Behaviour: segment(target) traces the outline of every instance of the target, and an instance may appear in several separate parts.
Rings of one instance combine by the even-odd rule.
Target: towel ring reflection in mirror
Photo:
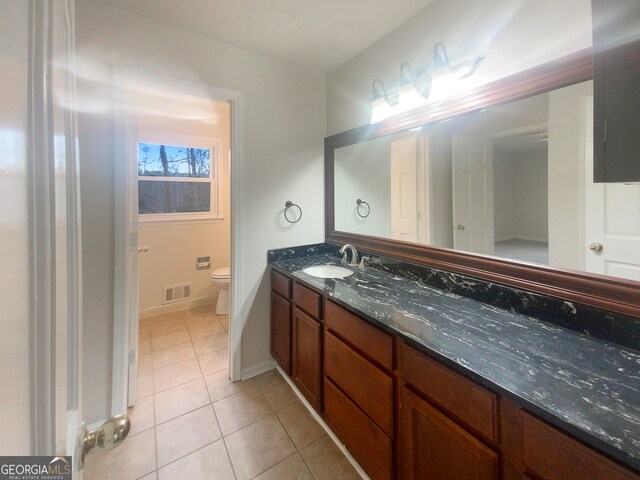
[[[290,201],[286,201],[285,206],[284,212],[284,216],[287,221],[292,224],[299,222],[302,217],[302,210],[300,206]],[[297,208],[299,212],[297,219],[296,220],[294,215],[294,220],[293,220],[288,216],[288,212],[290,208]]]
[[[357,203],[356,211],[358,215],[362,218],[366,218],[369,216],[370,212],[370,205],[365,201],[361,199],[357,199],[356,203]],[[361,212],[363,211],[367,212],[364,214]]]

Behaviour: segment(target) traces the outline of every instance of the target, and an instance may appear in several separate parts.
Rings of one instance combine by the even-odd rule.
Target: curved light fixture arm
[[[373,80],[372,85],[372,94],[373,100],[377,99],[378,98],[384,98],[385,100],[388,98],[386,89],[383,82],[379,79],[377,78]],[[380,87],[380,91],[376,86],[376,83],[378,83]]]

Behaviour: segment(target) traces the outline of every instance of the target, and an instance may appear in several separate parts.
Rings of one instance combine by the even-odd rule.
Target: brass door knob
[[[84,464],[85,457],[97,449],[105,449],[109,450],[114,448],[121,444],[126,438],[130,430],[131,424],[130,419],[125,415],[115,415],[108,420],[97,430],[89,432],[85,425],[81,453],[81,465]]]
[[[594,252],[601,252],[603,249],[603,245],[600,243],[596,242],[589,244],[589,249],[593,251]]]

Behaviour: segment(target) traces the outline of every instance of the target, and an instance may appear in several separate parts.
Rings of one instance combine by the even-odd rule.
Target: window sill
[[[225,219],[225,217],[183,217],[184,218],[176,217],[152,218],[147,218],[144,216],[138,216],[138,227],[163,226],[174,226],[196,224],[207,224],[222,223]]]

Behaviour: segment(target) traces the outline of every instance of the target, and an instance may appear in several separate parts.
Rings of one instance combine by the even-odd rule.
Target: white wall
[[[538,241],[548,241],[548,226],[547,153],[543,150],[533,152],[523,152],[514,158],[515,200],[516,237],[523,239]]]
[[[543,151],[519,152],[507,152],[496,149],[494,153],[494,224],[496,241],[514,238],[538,241],[548,241],[548,205],[547,182],[547,153]]]
[[[188,308],[191,304],[215,302],[217,290],[209,279],[212,269],[230,266],[230,165],[229,161],[230,139],[230,105],[226,102],[208,102],[204,99],[196,101],[192,96],[188,102],[173,103],[171,112],[150,118],[146,115],[138,118],[138,140],[177,142],[171,144],[193,145],[197,143],[190,143],[190,137],[209,146],[218,141],[216,178],[218,191],[217,199],[219,219],[206,221],[156,222],[145,222],[145,217],[140,217],[138,243],[149,247],[149,251],[139,255],[139,309],[141,316],[155,315],[169,309]],[[181,283],[192,283],[192,301],[162,305],[164,287]],[[210,256],[212,264],[211,270],[195,270],[196,257]],[[195,107],[208,121],[184,120]]]
[[[431,214],[433,219],[432,228],[431,245],[445,248],[453,248],[453,201],[452,178],[452,141],[450,135],[435,133],[429,135],[429,157],[428,161],[430,165],[432,195]]]
[[[494,148],[494,234],[496,242],[509,239],[516,236],[516,206],[514,201],[516,194],[513,157],[507,152]]]
[[[366,142],[335,149],[335,227],[337,231],[342,231],[388,238],[390,234],[390,137],[386,136]],[[369,203],[371,209],[368,217],[362,218],[356,214],[356,202],[359,198]],[[366,214],[366,206],[360,206],[361,213]]]
[[[588,81],[549,93],[549,142],[548,146],[549,162],[548,184],[549,204],[549,262],[551,266],[583,270],[582,260],[583,244],[582,236],[583,228],[583,204],[581,151],[582,145],[581,118],[581,98],[593,93],[592,81]]]
[[[368,123],[370,119],[371,84],[374,79],[380,78],[388,88],[393,88],[398,81],[400,63],[408,62],[417,67],[429,67],[433,57],[433,45],[440,41],[446,44],[452,63],[477,55],[486,57],[467,85],[485,83],[526,69],[590,46],[592,42],[590,0],[473,0],[437,0],[413,18],[374,44],[328,76],[327,101],[327,134],[333,134]]]
[[[326,77],[322,74],[233,47],[150,20],[91,2],[79,2],[77,8],[77,43],[81,66],[95,62],[95,77],[91,71],[81,72],[93,79],[83,86],[86,112],[80,118],[80,148],[83,190],[83,239],[85,247],[85,355],[84,368],[86,413],[89,423],[109,415],[113,286],[114,197],[123,193],[114,191],[112,160],[113,156],[113,129],[110,108],[111,92],[109,65],[117,64],[242,92],[244,104],[243,119],[243,164],[241,192],[242,214],[233,221],[241,222],[242,244],[238,246],[243,260],[239,295],[246,323],[238,326],[242,336],[242,367],[245,372],[271,361],[269,350],[269,280],[266,274],[266,249],[324,241],[324,233],[322,140],[325,134]],[[304,209],[304,218],[291,227],[282,222],[282,211],[286,200],[293,200]]]
[[[27,115],[27,88],[28,3],[21,0],[3,2],[3,10],[0,16],[0,66],[3,87],[0,91],[0,181],[0,286],[2,293],[2,311],[0,325],[3,331],[0,341],[0,374],[3,384],[0,394],[0,422],[7,433],[0,440],[0,455],[31,455],[30,430],[30,378],[29,265],[27,193],[26,125]]]

